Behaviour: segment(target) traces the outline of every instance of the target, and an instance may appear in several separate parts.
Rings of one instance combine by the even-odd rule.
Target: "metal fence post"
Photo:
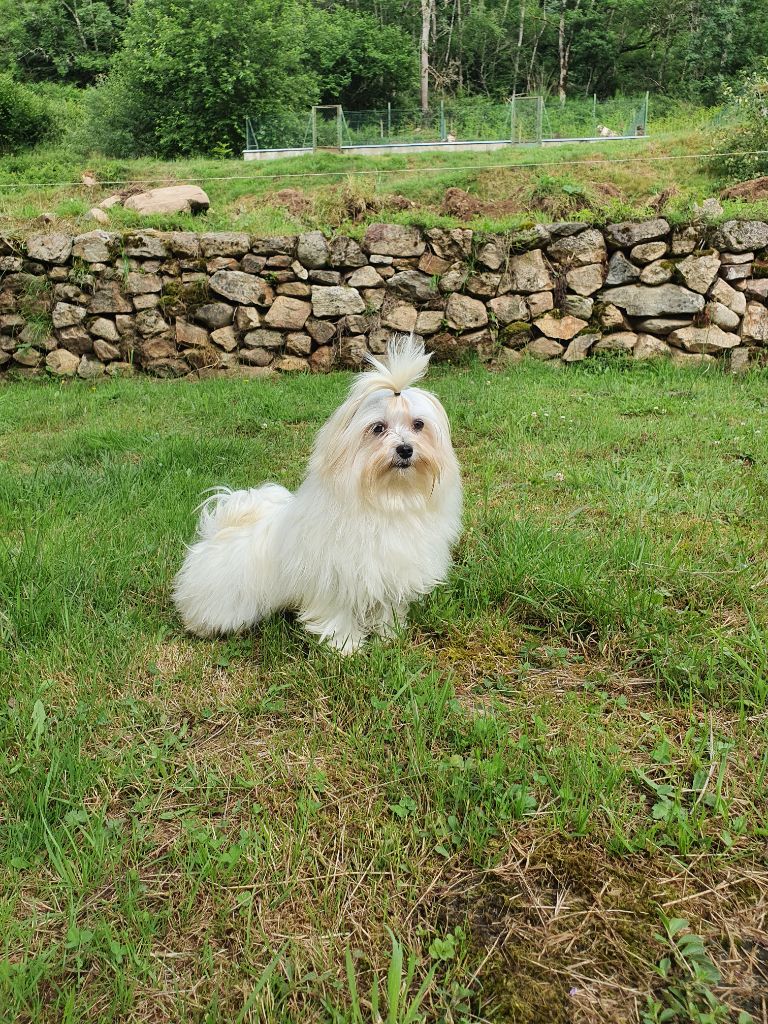
[[[391,138],[391,102],[387,102],[387,139]]]
[[[543,136],[543,125],[544,103],[544,97],[540,95],[537,99],[536,120],[536,138],[537,144],[541,144]]]
[[[510,105],[510,138],[512,143],[515,143],[516,139],[516,96],[513,94]]]
[[[444,100],[441,99],[440,104],[440,122],[439,127],[440,137],[440,141],[446,141],[446,129],[444,107]]]

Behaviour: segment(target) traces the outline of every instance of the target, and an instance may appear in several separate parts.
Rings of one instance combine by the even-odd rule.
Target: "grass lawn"
[[[346,661],[314,643],[286,616],[238,639],[207,642],[184,636],[171,606],[170,589],[201,491],[214,484],[299,483],[314,432],[346,391],[346,374],[261,381],[17,383],[0,388],[0,1019],[27,1022],[374,1022],[376,982],[380,1016],[388,1022],[726,1021],[765,1020],[768,985],[768,714],[768,526],[768,378],[592,361],[566,371],[532,363],[492,376],[479,367],[434,369],[430,382],[448,409],[466,482],[466,526],[450,582],[413,610],[407,632],[390,647],[374,643]]]
[[[109,230],[122,230],[137,226],[198,231],[237,230],[260,234],[294,233],[311,229],[361,234],[366,223],[382,219],[426,226],[463,226],[492,231],[563,219],[600,223],[663,214],[678,223],[696,218],[695,203],[719,193],[721,187],[705,155],[713,149],[714,113],[686,107],[674,116],[651,122],[649,138],[620,142],[517,147],[486,154],[433,152],[383,157],[322,154],[258,163],[238,159],[108,159],[98,155],[78,156],[69,149],[44,149],[0,158],[0,231],[28,233],[51,225],[78,232],[100,227],[87,215],[90,208],[129,183],[148,188],[187,181],[201,183],[212,201],[206,216],[183,215],[144,217],[118,206],[110,211]],[[723,200],[724,217],[768,219],[768,200],[752,202]],[[468,196],[453,205],[445,197],[447,188],[461,189]],[[86,169],[102,184],[91,187],[78,184]]]

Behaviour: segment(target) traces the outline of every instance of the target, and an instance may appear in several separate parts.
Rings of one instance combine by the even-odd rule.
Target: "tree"
[[[3,27],[0,51],[6,63],[15,66],[27,81],[50,80],[82,85],[92,82],[98,75],[107,71],[110,60],[119,43],[130,0],[0,0],[0,23]]]
[[[103,145],[124,155],[127,147],[134,153],[174,156],[241,148],[245,116],[265,117],[273,127],[273,136],[262,141],[275,146],[283,143],[280,121],[316,101],[318,93],[317,79],[304,60],[304,26],[301,9],[293,0],[159,0],[134,0],[121,51],[117,54],[96,108]]]
[[[429,54],[430,35],[434,13],[434,0],[420,0],[421,18],[420,49],[420,102],[422,111],[426,113],[429,109],[429,75],[430,71]]]
[[[416,70],[415,57],[409,36],[397,26],[381,26],[374,16],[335,5],[327,10],[308,8],[306,14],[305,61],[317,74],[321,103],[339,103],[351,109],[369,109],[413,92]]]

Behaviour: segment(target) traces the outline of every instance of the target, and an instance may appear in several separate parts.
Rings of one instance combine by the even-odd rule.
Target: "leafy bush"
[[[111,155],[123,156],[149,154],[165,157],[241,150],[246,115],[260,119],[276,112],[304,109],[317,98],[316,79],[303,63],[302,18],[294,0],[241,0],[237,4],[226,0],[135,0],[125,29],[124,46],[115,59],[110,75],[89,99],[88,135],[91,146]]]
[[[742,180],[768,173],[768,59],[762,59],[761,68],[745,78],[739,87],[726,89],[726,99],[729,105],[714,138],[714,148],[716,153],[711,162],[713,170],[728,181]],[[728,155],[733,153],[746,155]]]
[[[29,88],[14,80],[10,73],[1,73],[0,78],[0,153],[11,153],[34,146],[43,139],[52,127],[52,115],[48,105]]]

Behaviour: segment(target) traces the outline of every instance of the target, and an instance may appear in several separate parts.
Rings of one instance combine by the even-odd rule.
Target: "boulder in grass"
[[[209,209],[210,199],[201,187],[194,185],[178,185],[153,189],[130,196],[123,203],[125,208],[145,216],[160,214],[188,213],[197,214],[205,212]]]

